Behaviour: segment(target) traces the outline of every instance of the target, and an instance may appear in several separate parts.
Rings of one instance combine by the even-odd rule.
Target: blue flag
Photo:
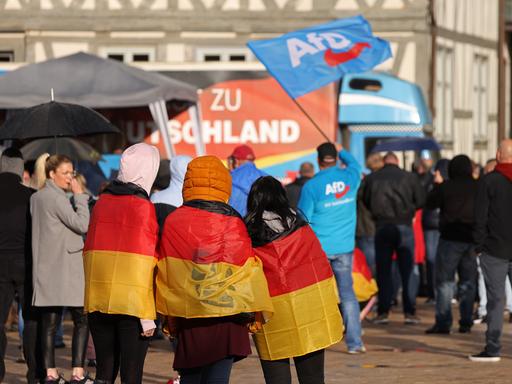
[[[266,40],[249,41],[247,45],[272,75],[293,99],[308,93],[339,79],[346,73],[355,73],[368,71],[380,63],[392,56],[389,42],[374,36],[370,25],[366,19],[360,15],[354,17],[342,19],[285,34],[277,38]]]

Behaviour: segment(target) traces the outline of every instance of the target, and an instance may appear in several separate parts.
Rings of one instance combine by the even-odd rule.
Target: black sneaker
[[[449,334],[451,333],[450,329],[448,329],[442,328],[435,324],[430,328],[429,328],[424,332],[427,334]]]
[[[471,326],[465,325],[460,325],[459,328],[459,333],[471,333]]]
[[[489,354],[485,351],[482,352],[478,354],[468,356],[469,360],[475,362],[498,362],[501,360],[501,356],[494,356]]]
[[[405,314],[404,317],[404,324],[409,325],[415,325],[420,323],[421,321],[419,317],[413,314]]]
[[[375,317],[372,321],[373,324],[380,325],[384,325],[389,324],[389,317],[387,313],[383,313]]]

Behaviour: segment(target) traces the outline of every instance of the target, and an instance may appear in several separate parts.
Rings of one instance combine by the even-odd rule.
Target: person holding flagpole
[[[304,185],[299,201],[298,208],[305,216],[319,240],[330,262],[336,279],[341,300],[341,308],[346,329],[346,341],[348,353],[357,354],[367,352],[361,338],[360,310],[358,302],[354,292],[352,275],[353,255],[355,244],[357,193],[361,180],[361,167],[352,155],[347,151],[343,149],[338,153],[334,143],[324,143],[317,147],[318,156],[319,172]],[[345,165],[344,169],[337,164],[337,157]]]

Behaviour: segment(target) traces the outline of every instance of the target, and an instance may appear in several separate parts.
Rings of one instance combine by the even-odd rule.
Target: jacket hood
[[[512,181],[512,164],[508,163],[500,163],[496,165],[495,170],[497,172],[501,174],[506,177],[509,181]]]
[[[217,201],[227,203],[231,194],[231,176],[228,170],[216,156],[203,156],[194,159],[188,165],[183,186],[183,201],[200,200]]]
[[[119,173],[117,179],[124,183],[132,183],[144,189],[149,196],[152,186],[155,180],[158,171],[160,159],[158,149],[154,146],[143,143],[138,143],[127,148],[123,153],[121,157]]]
[[[155,193],[151,198],[152,203],[161,203],[170,205],[176,207],[183,205],[183,185],[188,165],[192,159],[191,156],[179,155],[172,158],[169,165],[170,173],[170,183],[167,188]]]
[[[248,162],[231,171],[231,174],[233,182],[233,185],[237,187],[241,190],[247,195],[248,195],[253,184],[256,179],[267,174],[257,168],[253,162]]]
[[[450,179],[465,178],[472,178],[472,166],[471,161],[468,156],[464,155],[456,155],[450,162],[448,166],[448,175]]]

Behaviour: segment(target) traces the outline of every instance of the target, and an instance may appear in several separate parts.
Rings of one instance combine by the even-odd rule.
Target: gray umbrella
[[[67,137],[61,137],[57,138],[48,138],[35,140],[27,144],[20,149],[25,160],[34,160],[44,153],[65,155],[74,160],[83,160],[90,161],[95,163],[101,159],[101,155],[90,145],[82,141]]]

